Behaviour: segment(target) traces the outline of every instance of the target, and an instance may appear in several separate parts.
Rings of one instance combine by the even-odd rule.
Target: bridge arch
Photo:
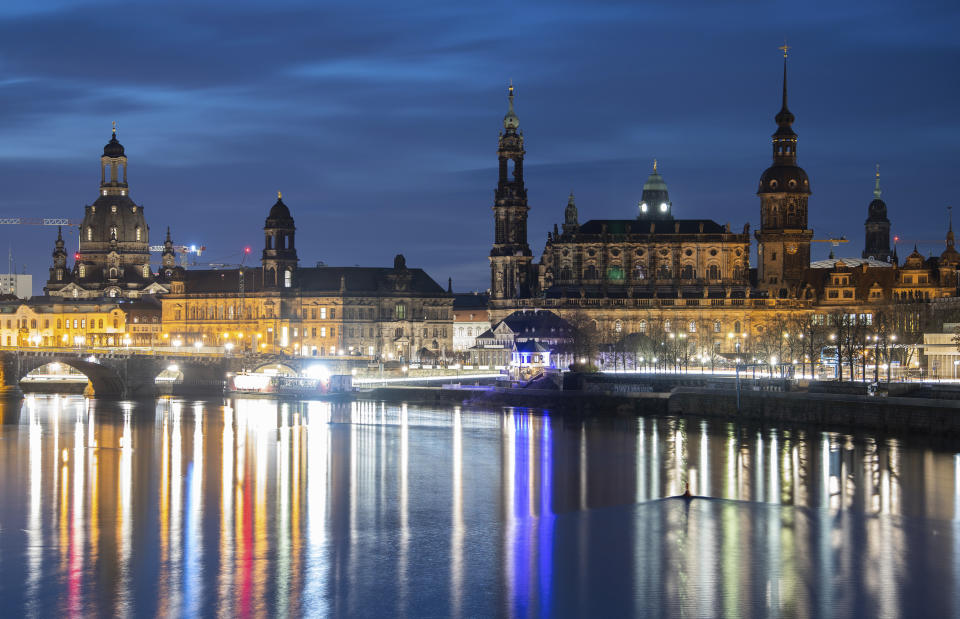
[[[19,388],[19,382],[29,373],[38,368],[51,363],[59,363],[70,367],[82,373],[89,381],[95,395],[121,395],[125,392],[122,377],[112,368],[84,358],[80,355],[33,354],[29,355],[18,355],[13,359],[5,358],[3,365],[3,386]]]
[[[272,361],[260,364],[253,369],[253,372],[258,373],[271,373],[270,370],[273,370],[276,374],[291,376],[296,376],[299,374],[298,369],[292,364],[284,362]]]

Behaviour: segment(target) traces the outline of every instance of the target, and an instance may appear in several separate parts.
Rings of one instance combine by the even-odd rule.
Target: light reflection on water
[[[0,602],[8,613],[36,615],[283,615],[423,616],[659,614],[704,616],[864,614],[882,616],[906,614],[957,615],[960,607],[960,453],[894,437],[858,436],[687,419],[582,420],[535,414],[526,410],[478,411],[373,403],[280,403],[267,400],[108,402],[69,397],[30,397],[21,408],[0,409]],[[664,499],[681,494],[688,483],[693,493],[711,499]]]

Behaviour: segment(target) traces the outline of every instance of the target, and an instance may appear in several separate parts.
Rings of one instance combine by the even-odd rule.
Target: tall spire
[[[789,110],[788,105],[787,72],[787,62],[789,46],[785,44],[778,49],[783,50],[783,74],[782,97],[782,105],[781,109],[774,119],[781,128],[788,127],[793,123],[795,119],[793,115]]]
[[[508,111],[504,118],[504,128],[509,132],[515,131],[519,126],[519,120],[514,111],[514,87],[511,79],[508,88],[508,100],[509,104]]]
[[[876,163],[875,182],[875,187],[873,193],[875,199],[880,199],[882,192],[880,186],[880,165]]]

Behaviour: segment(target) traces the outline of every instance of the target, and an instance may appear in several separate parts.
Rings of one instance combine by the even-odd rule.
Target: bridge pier
[[[19,372],[19,358],[15,355],[2,355],[0,358],[0,384],[0,399],[22,399],[24,394],[19,384],[20,375]]]

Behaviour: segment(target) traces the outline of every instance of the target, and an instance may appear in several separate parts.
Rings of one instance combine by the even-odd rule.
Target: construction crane
[[[848,241],[843,234],[838,237],[829,237],[825,239],[814,239],[810,242],[818,242],[831,243],[833,247],[838,247],[842,243],[846,243],[850,242]]]
[[[245,292],[244,270],[245,266],[245,261],[251,252],[251,246],[246,246],[241,252],[240,263],[230,262],[216,262],[202,263],[199,266],[206,266],[215,269],[238,269],[238,290],[242,305]],[[198,266],[196,262],[193,266]],[[227,256],[229,258],[234,256]]]
[[[181,266],[187,266],[187,259],[189,254],[195,254],[198,258],[206,250],[205,246],[199,246],[193,245],[189,246],[181,245],[175,245],[173,248],[178,257]],[[151,245],[149,248],[150,252],[159,253],[164,251],[164,245]]]
[[[80,226],[82,222],[77,220],[73,220],[68,218],[38,218],[16,217],[8,217],[6,218],[0,218],[0,225],[22,224],[27,225],[71,226]]]

